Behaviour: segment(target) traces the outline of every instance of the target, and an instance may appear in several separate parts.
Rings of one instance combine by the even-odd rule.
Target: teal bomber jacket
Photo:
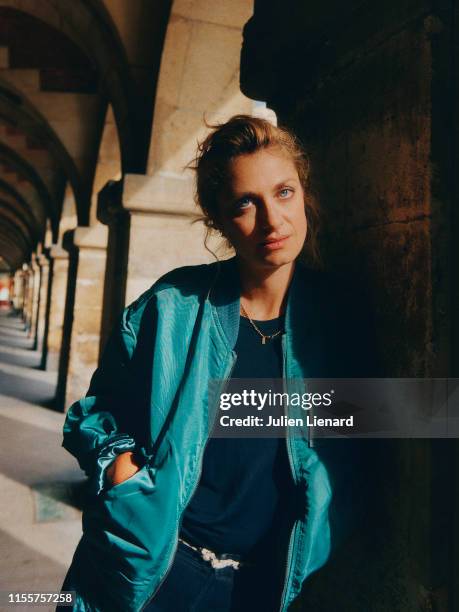
[[[235,258],[223,262],[180,268],[165,275],[125,311],[108,344],[86,396],[69,408],[64,427],[64,447],[71,452],[89,477],[92,493],[83,513],[83,532],[64,585],[66,589],[77,591],[73,610],[88,612],[140,612],[160,586],[171,565],[176,550],[181,517],[199,481],[203,455],[215,407],[208,402],[208,384],[211,379],[228,379],[237,356],[234,351],[239,325],[239,287]],[[348,449],[321,439],[316,447],[309,438],[287,435],[286,440],[291,471],[298,493],[299,512],[290,532],[285,563],[285,580],[279,611],[284,612],[299,593],[306,578],[326,563],[334,546],[349,526],[349,517],[356,517],[355,507],[342,501],[350,496],[352,462],[342,458]],[[352,353],[361,353],[355,334],[358,323],[348,324],[351,310],[339,304],[339,293],[324,280],[325,276],[297,264],[289,292],[282,343],[285,380],[356,375]],[[105,470],[117,454],[133,449],[142,454],[146,463],[134,476],[116,486],[106,487]],[[339,507],[334,511],[335,497]]]

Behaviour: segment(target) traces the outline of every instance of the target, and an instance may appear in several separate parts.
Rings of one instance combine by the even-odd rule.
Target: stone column
[[[97,215],[99,220],[108,226],[108,240],[103,303],[103,312],[101,328],[100,347],[102,353],[105,344],[117,318],[125,305],[125,295],[128,247],[129,248],[130,221],[128,212],[121,207],[123,182],[110,180],[98,194]]]
[[[190,177],[171,176],[157,172],[154,176],[126,175],[124,184],[123,207],[129,214],[129,238],[126,277],[126,304],[131,302],[152,285],[161,275],[178,266],[191,265],[212,261],[214,257],[204,248],[205,229],[202,223],[192,223],[196,218],[196,209],[193,202],[193,183]],[[218,244],[212,239],[209,244],[211,248],[216,249]]]
[[[18,298],[17,307],[19,313],[20,311],[22,316],[23,314],[24,302],[25,298],[26,286],[26,273],[23,268],[20,272],[19,285]]]
[[[196,209],[193,202],[193,184],[190,177],[178,177],[158,173],[153,176],[135,175],[125,175],[123,191],[121,183],[112,182],[104,189],[99,199],[98,218],[109,225],[109,240],[104,307],[104,327],[105,341],[124,305],[130,303],[146,290],[163,274],[178,266],[206,263],[214,259],[204,246],[205,229],[202,223],[192,223],[196,218]],[[220,241],[210,237],[207,245],[217,253],[221,259],[229,255],[226,249],[218,249]]]
[[[48,299],[49,277],[50,270],[49,265],[49,261],[46,255],[42,254],[38,257],[38,263],[40,267],[40,282],[38,306],[37,319],[36,348],[39,352],[43,352],[45,339],[46,316],[48,307]]]
[[[35,349],[38,317],[38,310],[40,294],[40,267],[38,264],[38,256],[34,255],[32,259],[32,265],[31,263],[33,279],[32,286],[30,308],[29,312],[30,320],[29,336],[33,342],[33,346]]]
[[[25,305],[26,301],[27,283],[27,265],[24,263],[21,271],[22,287],[20,294],[20,298],[18,302],[18,310],[21,314],[21,318],[24,322],[25,318]]]
[[[17,312],[21,311],[23,306],[25,285],[25,272],[21,269],[15,272],[14,276],[13,289],[13,293],[12,297],[14,310]]]
[[[311,159],[312,174],[324,217],[321,235],[321,247],[325,265],[366,289],[373,301],[380,351],[387,375],[398,377],[455,377],[459,371],[459,327],[456,322],[459,304],[458,271],[457,149],[459,137],[457,106],[457,37],[458,17],[452,3],[389,1],[383,3],[291,1],[287,12],[280,2],[255,2],[254,16],[246,26],[241,65],[241,87],[246,96],[265,101],[276,111],[280,123],[291,126],[302,140]],[[397,453],[387,454],[387,464],[396,463],[386,483],[381,483],[382,499],[395,526],[384,544],[364,563],[378,567],[378,588],[367,591],[368,605],[361,591],[346,601],[345,609],[456,609],[459,571],[459,544],[452,548],[458,517],[450,492],[459,489],[459,477],[444,440],[438,446],[427,440],[402,440],[393,445]],[[342,562],[334,566],[334,577],[346,584],[357,584],[350,572],[352,557],[347,549]],[[317,606],[307,598],[311,608],[335,609],[334,593],[341,591],[338,583],[330,581],[320,594],[331,598]],[[439,473],[444,475],[446,486],[440,486]],[[276,45],[267,44],[278,34]]]
[[[28,331],[30,331],[32,318],[33,294],[34,282],[34,275],[31,262],[29,263],[26,270],[25,285],[24,301],[23,316],[25,326]]]
[[[73,233],[73,246],[77,253],[76,281],[74,294],[73,317],[70,332],[67,355],[61,355],[57,399],[58,407],[65,409],[73,402],[83,396],[86,392],[92,375],[98,364],[104,281],[108,232],[105,226],[99,224],[92,227],[78,227]],[[67,361],[67,367],[63,367]]]
[[[47,370],[57,371],[59,362],[59,355],[61,350],[64,320],[69,264],[69,254],[60,246],[53,246],[50,251],[49,255],[51,259],[51,286],[47,341],[47,356],[44,365]]]

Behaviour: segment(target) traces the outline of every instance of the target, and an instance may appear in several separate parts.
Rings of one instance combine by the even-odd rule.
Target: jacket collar
[[[216,274],[213,285],[209,292],[209,298],[223,330],[229,347],[232,351],[236,343],[239,330],[240,312],[240,282],[236,256],[230,259],[222,261],[216,263]],[[313,272],[304,267],[301,263],[297,261],[289,290],[286,307],[285,328],[287,339],[287,344],[295,354],[301,346],[302,340],[318,314],[311,311],[315,310],[313,301],[307,297],[308,278]]]
[[[233,350],[236,343],[239,331],[240,311],[240,282],[237,264],[235,256],[230,259],[216,262],[216,275],[212,286],[209,292],[209,298],[219,321],[230,349]]]

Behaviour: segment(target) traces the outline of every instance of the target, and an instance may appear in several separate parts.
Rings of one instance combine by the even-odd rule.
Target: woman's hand
[[[117,485],[128,479],[140,470],[141,467],[138,463],[133,452],[127,451],[117,456],[111,465],[107,468],[106,473],[107,479],[111,485]]]

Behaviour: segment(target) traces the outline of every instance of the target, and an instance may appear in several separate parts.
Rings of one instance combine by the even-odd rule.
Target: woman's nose
[[[278,207],[275,202],[268,201],[270,202],[264,202],[260,208],[260,223],[263,230],[267,231],[271,231],[277,229],[282,223],[282,218]]]

